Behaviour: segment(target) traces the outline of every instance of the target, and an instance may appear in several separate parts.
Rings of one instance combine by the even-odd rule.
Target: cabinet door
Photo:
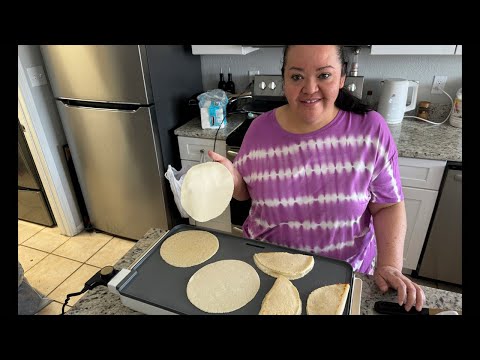
[[[200,161],[203,152],[205,157],[205,161],[212,161],[208,154],[208,150],[213,150],[215,145],[215,152],[223,156],[226,156],[226,144],[225,140],[216,140],[216,142],[212,139],[197,138],[178,136],[178,140],[180,156],[181,160]]]
[[[403,187],[405,202],[407,221],[407,228],[404,246],[403,267],[407,269],[415,270],[417,266],[420,255],[425,239],[435,203],[438,193],[438,191],[405,187]]]
[[[451,55],[455,54],[456,45],[371,45],[371,55]]]
[[[192,45],[192,55],[214,55],[216,54],[221,55],[245,55],[251,52],[258,50],[258,48],[239,45]]]

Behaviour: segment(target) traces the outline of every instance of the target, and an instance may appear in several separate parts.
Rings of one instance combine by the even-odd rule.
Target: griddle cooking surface
[[[291,281],[298,290],[302,303],[302,314],[306,315],[306,304],[308,296],[312,291],[322,286],[338,283],[350,283],[350,290],[344,312],[345,315],[350,313],[350,300],[353,283],[353,271],[351,265],[346,262],[319,256],[263,242],[236,237],[225,233],[199,227],[181,224],[176,226],[165,235],[163,239],[150,249],[143,259],[132,268],[130,274],[119,284],[117,289],[121,295],[179,314],[203,315],[207,314],[191,304],[186,295],[186,289],[188,281],[195,272],[207,264],[222,260],[233,259],[244,261],[251,265],[257,272],[260,278],[260,287],[254,299],[240,309],[226,314],[239,315],[255,315],[259,313],[262,302],[266,294],[272,287],[276,279],[262,272],[255,264],[253,260],[253,254],[260,252],[275,252],[283,251],[304,254],[313,256],[315,263],[313,268],[305,277]],[[169,265],[160,257],[160,247],[165,240],[174,234],[185,230],[203,230],[214,234],[219,239],[219,248],[216,254],[204,263],[188,268],[180,268]]]

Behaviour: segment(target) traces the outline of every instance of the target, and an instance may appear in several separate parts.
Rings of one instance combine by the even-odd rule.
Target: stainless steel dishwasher
[[[462,163],[449,164],[447,166],[447,170],[430,230],[430,232],[426,240],[418,271],[419,276],[455,284],[462,285],[462,172]]]

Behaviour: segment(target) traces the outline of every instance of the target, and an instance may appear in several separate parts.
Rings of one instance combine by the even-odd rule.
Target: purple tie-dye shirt
[[[341,110],[329,124],[319,130],[306,134],[293,134],[282,129],[276,120],[275,109],[256,118],[249,127],[234,163],[247,185],[252,202],[249,215],[243,225],[244,236],[325,256],[348,261],[355,271],[372,274],[374,260],[376,256],[376,243],[372,218],[368,208],[369,202],[382,203],[398,203],[404,199],[399,174],[397,149],[386,122],[380,114],[374,111],[361,115]]]

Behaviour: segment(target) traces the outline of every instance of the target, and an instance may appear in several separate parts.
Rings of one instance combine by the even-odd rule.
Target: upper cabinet
[[[461,45],[394,45],[371,45],[371,55],[452,55],[456,54],[456,50],[459,46],[461,55]]]
[[[249,46],[239,45],[192,45],[192,54],[197,55],[245,55],[258,49],[259,48]]]

